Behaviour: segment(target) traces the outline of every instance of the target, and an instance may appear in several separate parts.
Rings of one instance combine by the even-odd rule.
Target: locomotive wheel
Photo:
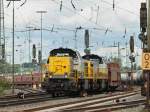
[[[56,94],[57,97],[61,97],[61,95],[62,97],[61,92],[57,93]]]
[[[87,92],[85,91],[81,91],[80,94],[81,97],[84,97],[88,96]]]
[[[56,97],[56,94],[54,93],[52,93],[52,97]]]

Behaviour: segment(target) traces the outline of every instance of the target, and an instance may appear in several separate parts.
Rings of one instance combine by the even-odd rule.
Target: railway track
[[[0,97],[0,103],[2,101],[6,101],[11,100],[18,99],[18,95],[8,95],[10,96],[6,96]],[[36,96],[40,96],[48,94],[44,92],[38,92],[36,93],[29,93],[25,94],[25,98],[33,97]]]
[[[109,95],[96,97],[94,98],[91,97],[90,99],[84,99],[82,100],[69,102],[61,104],[54,105],[42,107],[35,108],[26,110],[24,110],[24,112],[28,112],[39,111],[44,111],[42,112],[49,111],[59,111],[57,110],[61,111],[65,111],[65,109],[75,109],[84,107],[92,105],[99,103],[102,103],[107,102],[113,100],[115,100],[119,98],[125,98],[127,97],[136,95],[140,93],[139,91],[135,91],[133,92],[129,92],[118,94]]]
[[[119,103],[113,104],[102,105],[89,107],[75,108],[65,109],[60,112],[82,112],[80,111],[85,112],[102,112],[113,111],[122,109],[131,108],[137,106],[146,104],[145,103],[145,99],[139,99],[141,100],[136,100],[132,101]]]
[[[42,94],[32,94],[27,97],[26,95],[25,99],[13,98],[12,99],[8,98],[1,100],[0,101],[0,107],[4,107],[13,106],[22,105],[35,103],[51,100],[57,100],[67,98],[62,96],[62,97],[53,98],[51,95],[44,93]],[[8,99],[10,100],[5,100]]]

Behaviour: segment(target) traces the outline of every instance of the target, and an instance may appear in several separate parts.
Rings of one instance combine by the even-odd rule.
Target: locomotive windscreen
[[[71,49],[65,48],[57,48],[59,49],[54,49],[51,51],[50,52],[50,56],[69,56],[75,58],[77,58],[77,53]]]
[[[100,56],[93,54],[88,54],[90,55],[85,55],[81,58],[89,60],[91,59],[95,59],[99,60],[99,64],[103,64],[102,56],[101,58]]]

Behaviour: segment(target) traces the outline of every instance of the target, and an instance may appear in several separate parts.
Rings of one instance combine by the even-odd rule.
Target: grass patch
[[[4,80],[0,80],[0,94],[3,94],[4,91],[10,89],[11,88],[10,84],[6,81]]]

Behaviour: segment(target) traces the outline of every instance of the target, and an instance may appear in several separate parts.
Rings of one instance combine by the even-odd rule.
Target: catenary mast
[[[0,0],[0,60],[5,60],[5,28],[4,25],[5,27],[4,18],[4,1],[2,0]]]

